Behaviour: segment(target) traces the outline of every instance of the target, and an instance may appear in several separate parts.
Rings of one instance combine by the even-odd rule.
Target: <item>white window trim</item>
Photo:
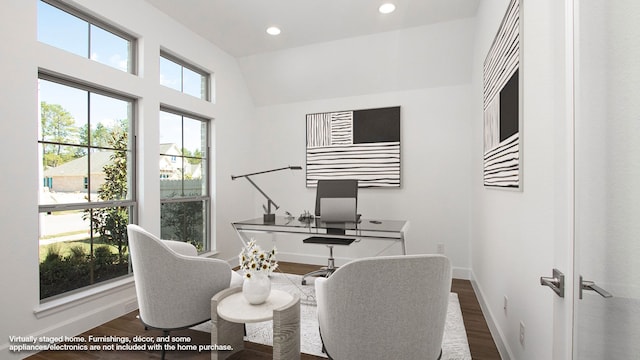
[[[43,302],[36,306],[33,311],[35,316],[39,319],[53,315],[76,307],[82,304],[90,302],[100,298],[121,292],[135,287],[134,282],[133,273],[123,278],[102,284],[102,283],[90,288],[55,299]]]

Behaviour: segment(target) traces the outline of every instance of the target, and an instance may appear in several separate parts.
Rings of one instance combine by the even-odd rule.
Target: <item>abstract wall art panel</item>
[[[512,0],[484,63],[483,76],[484,146],[484,185],[487,187],[517,189],[522,189],[522,140],[521,131],[522,127],[521,102],[520,50],[521,46],[520,5],[520,0]]]
[[[307,187],[315,187],[319,179],[359,179],[359,187],[375,188],[380,187],[400,187],[400,107],[389,107],[385,108],[319,113],[306,115],[306,179]]]

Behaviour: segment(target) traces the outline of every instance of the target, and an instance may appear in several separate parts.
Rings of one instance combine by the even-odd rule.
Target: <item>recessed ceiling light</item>
[[[383,14],[388,14],[393,12],[394,10],[395,12],[396,7],[394,4],[390,3],[384,3],[386,4],[382,4],[379,8],[379,12]]]
[[[275,36],[275,35],[279,35],[281,32],[281,30],[277,27],[274,26],[267,28],[266,31],[268,34]]]

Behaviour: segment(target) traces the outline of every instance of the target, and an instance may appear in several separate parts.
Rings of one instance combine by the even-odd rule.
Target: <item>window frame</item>
[[[130,65],[126,72],[134,75],[138,75],[137,50],[138,45],[136,37],[94,16],[85,13],[69,5],[56,0],[38,0],[40,1],[87,22],[89,24],[100,28],[129,42],[129,46],[128,61]],[[88,35],[88,53],[85,58],[115,69],[120,70],[116,68],[95,60],[91,59],[91,26],[87,28]]]
[[[213,198],[211,192],[211,133],[211,129],[212,119],[186,111],[177,109],[166,105],[161,105],[158,113],[159,117],[162,112],[164,112],[179,116],[182,118],[186,117],[194,120],[198,120],[206,124],[206,129],[205,133],[206,139],[206,145],[204,149],[205,156],[201,159],[207,164],[201,164],[204,171],[206,168],[205,195],[193,196],[179,196],[170,198],[164,197],[160,193],[160,211],[162,214],[162,204],[196,202],[200,201],[205,202],[206,215],[203,219],[206,233],[203,243],[203,250],[200,254],[206,253],[214,251],[213,245],[212,228],[212,220]],[[183,154],[179,156],[168,154],[159,153],[159,159],[165,156],[180,158],[184,162],[188,157]],[[184,140],[184,128],[182,128],[182,137]],[[162,179],[162,174],[158,174],[161,181]],[[162,220],[160,220],[160,225],[162,229]],[[184,178],[181,180],[184,182]]]
[[[128,140],[132,154],[132,165],[131,163],[132,174],[128,174],[131,180],[130,199],[123,200],[92,202],[100,204],[113,204],[113,206],[129,206],[120,204],[127,204],[133,202],[137,202],[137,183],[136,176],[137,170],[136,127],[137,101],[135,98],[123,95],[116,91],[106,90],[98,86],[92,86],[85,83],[73,80],[69,78],[53,75],[46,71],[40,70],[37,78],[48,81],[105,96],[124,101],[131,102],[131,120],[129,132],[130,136]],[[82,205],[93,203],[89,201],[85,203],[76,203],[55,205],[60,207],[69,206],[68,210],[74,210],[76,205]],[[87,145],[87,148],[112,150],[104,147]],[[39,204],[40,212],[47,209],[52,205],[43,205]],[[78,146],[78,144],[63,144],[60,145]],[[38,144],[44,143],[38,139]],[[91,182],[89,175],[89,187]]]
[[[37,81],[43,80],[66,86],[111,98],[128,102],[131,107],[129,113],[130,118],[128,126],[128,151],[131,155],[130,160],[131,164],[128,164],[128,199],[97,201],[90,198],[85,202],[66,203],[56,204],[41,204],[38,198],[38,215],[66,211],[121,207],[128,208],[129,223],[134,224],[138,222],[138,210],[139,206],[137,195],[138,188],[137,177],[137,111],[138,103],[135,98],[123,95],[115,91],[106,90],[97,86],[93,86],[64,77],[53,75],[40,69],[38,72]],[[40,298],[40,304],[44,304],[70,295],[125,278],[129,278],[133,275],[130,262],[128,274],[101,281],[44,298]],[[39,147],[48,144],[59,144],[85,148],[88,152],[92,149],[113,151],[113,149],[100,146],[92,146],[89,142],[85,145],[60,143],[47,141],[37,138],[36,142]],[[89,167],[85,184],[88,194],[92,185]],[[91,123],[91,108],[88,107],[87,125]],[[42,156],[40,153],[37,166],[42,167]],[[42,101],[38,95],[38,108]],[[44,186],[43,181],[39,181],[40,187]],[[38,171],[38,177],[44,176]],[[42,226],[39,219],[38,227]],[[37,119],[40,121],[40,112]],[[92,231],[91,237],[95,238]],[[49,183],[53,183],[52,177]],[[40,236],[38,242],[40,248]],[[43,177],[44,181],[48,179]]]
[[[159,62],[161,58],[170,61],[181,67],[180,72],[181,76],[180,80],[181,82],[180,84],[181,88],[180,92],[186,95],[195,97],[192,95],[184,92],[184,70],[185,68],[194,72],[200,75],[204,78],[206,82],[205,87],[205,93],[203,97],[196,97],[197,98],[208,102],[212,102],[212,73],[181,58],[167,51],[168,50],[160,49]],[[161,86],[173,89],[173,88],[160,84]]]

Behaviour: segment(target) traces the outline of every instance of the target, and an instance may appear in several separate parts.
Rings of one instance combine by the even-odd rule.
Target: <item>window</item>
[[[40,73],[38,83],[40,112],[38,142],[40,157],[39,165],[42,187],[39,192],[40,300],[49,299],[64,293],[129,274],[128,250],[126,228],[135,213],[134,181],[133,120],[134,100],[60,79]]]
[[[134,47],[135,41],[133,37],[56,1],[50,0],[45,1],[41,0],[38,4],[38,40],[61,49],[129,73],[134,73]]]
[[[206,71],[198,69],[197,67],[188,64],[162,51],[160,58],[160,83],[165,86],[192,96],[209,101],[209,75]]]
[[[209,124],[208,120],[184,114],[174,110],[162,109],[159,120],[160,128],[160,170],[161,212],[161,237],[165,239],[173,239],[191,243],[197,247],[199,252],[204,252],[210,250],[210,222],[209,217],[210,201],[208,177],[209,161],[209,149],[208,142]]]

